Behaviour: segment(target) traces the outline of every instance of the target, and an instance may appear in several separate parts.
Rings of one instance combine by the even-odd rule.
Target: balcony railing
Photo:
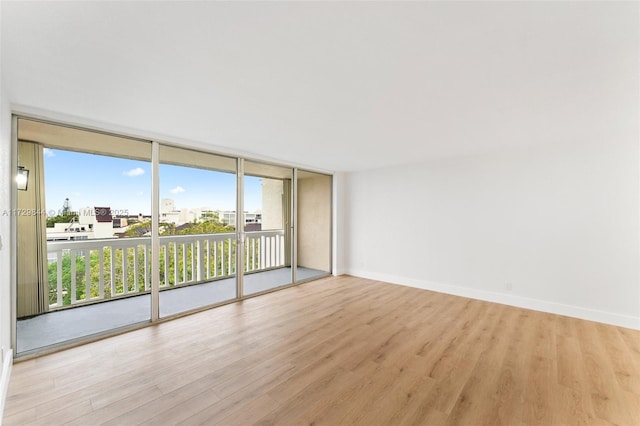
[[[74,305],[84,304],[149,292],[151,287],[151,237],[102,240],[59,241],[47,243],[48,256],[49,306],[51,310]],[[201,283],[232,277],[236,272],[236,233],[160,236],[160,290],[181,286]],[[245,245],[244,272],[256,272],[285,266],[284,230],[245,232]]]

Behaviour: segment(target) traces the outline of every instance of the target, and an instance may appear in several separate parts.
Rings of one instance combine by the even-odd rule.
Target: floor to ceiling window
[[[160,316],[165,317],[219,303],[237,298],[236,267],[237,240],[236,233],[236,159],[185,149],[161,145],[159,174],[160,216],[158,232],[160,236],[159,268],[160,272]]]
[[[16,228],[17,232],[16,344],[18,353],[71,341],[150,320],[150,244],[148,231],[138,233],[131,230],[142,229],[151,210],[150,177],[151,143],[28,120],[19,119],[18,124],[18,169],[27,171],[25,188],[17,190]]]
[[[19,357],[162,319],[237,300],[329,274],[331,267],[331,176],[259,162],[16,116],[17,175],[21,177],[14,199],[16,228],[15,341]]]
[[[292,264],[292,187],[293,169],[251,161],[244,161],[244,192],[245,260],[244,294],[255,294],[293,283]]]

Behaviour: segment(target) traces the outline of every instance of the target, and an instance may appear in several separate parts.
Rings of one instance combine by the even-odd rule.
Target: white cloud
[[[130,177],[134,177],[142,175],[145,173],[144,169],[143,169],[139,167],[123,172],[123,175]]]
[[[170,193],[175,194],[181,193],[185,192],[185,189],[180,186],[177,186],[177,187],[170,190]]]
[[[51,149],[47,148],[44,148],[43,151],[44,156],[47,157],[53,157],[55,156],[55,152]]]

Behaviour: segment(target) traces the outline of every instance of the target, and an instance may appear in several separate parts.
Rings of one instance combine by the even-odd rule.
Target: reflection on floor
[[[17,354],[24,352],[142,322],[149,321],[151,308],[150,294],[137,296],[47,313],[36,317],[17,321]],[[233,299],[236,295],[236,282],[234,278],[178,288],[160,292],[160,316],[164,317]],[[281,268],[274,270],[250,274],[244,277],[244,294],[252,294],[291,283],[291,268]],[[302,281],[327,275],[327,272],[299,267],[297,271],[297,280]]]

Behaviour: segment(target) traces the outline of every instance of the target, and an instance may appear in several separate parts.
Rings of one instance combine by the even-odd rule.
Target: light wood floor
[[[392,425],[409,424],[493,425],[546,424],[640,425],[640,332],[632,330],[415,289],[348,277],[325,279],[212,310],[14,365],[4,420],[6,425],[42,424],[115,425],[227,424],[231,425],[260,424]]]

